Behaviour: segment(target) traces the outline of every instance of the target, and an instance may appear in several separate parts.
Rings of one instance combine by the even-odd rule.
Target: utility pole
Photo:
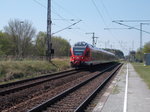
[[[91,33],[85,33],[88,34],[92,34],[92,45],[95,46],[96,45],[95,38],[99,38],[100,37],[95,37],[95,33],[93,32],[89,32]]]
[[[120,25],[122,25],[128,27],[128,29],[133,29],[141,31],[140,32],[140,52],[142,49],[142,32],[150,34],[150,32],[146,31],[142,29],[142,25],[149,25],[150,23],[149,24],[150,20],[114,20],[116,21],[111,21]],[[122,23],[124,22],[149,22],[147,23],[140,23],[140,28],[133,27]]]
[[[128,29],[133,29],[141,31],[140,32],[140,56],[142,60],[142,34],[143,32],[146,33],[150,34],[150,32],[146,31],[142,29],[142,25],[149,25],[150,23],[149,24],[150,20],[114,20],[116,21],[111,21],[118,24],[124,26],[128,27]],[[140,21],[140,28],[138,28],[124,24],[122,23],[124,22],[138,22],[139,23]],[[149,22],[147,23],[145,23],[145,22]],[[144,22],[143,24],[142,22],[143,22]]]
[[[46,52],[47,60],[51,61],[51,50],[52,46],[51,39],[51,23],[52,25],[51,16],[51,0],[48,0],[47,11],[47,36],[46,41],[47,47]]]
[[[150,23],[140,23],[140,50],[142,50],[142,35],[143,29],[142,25],[150,25]]]

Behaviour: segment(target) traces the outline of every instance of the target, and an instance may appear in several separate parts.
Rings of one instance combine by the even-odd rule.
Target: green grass
[[[144,81],[145,81],[149,88],[150,88],[150,66],[144,66],[144,64],[142,63],[132,63],[132,64],[134,67],[136,71]]]
[[[69,63],[69,59],[53,59],[51,64],[47,61],[26,60],[22,61],[0,61],[0,83],[5,83],[18,80],[34,77],[39,75],[49,73],[61,71],[69,68],[70,67]]]

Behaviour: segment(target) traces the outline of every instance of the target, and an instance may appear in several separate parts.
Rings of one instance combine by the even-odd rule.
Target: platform
[[[128,64],[124,64],[120,71],[113,82],[112,83],[109,87],[105,94],[103,94],[103,95],[99,102],[95,107],[93,111],[94,112],[150,112],[150,90],[143,80],[139,76],[135,71],[133,67],[129,62]]]

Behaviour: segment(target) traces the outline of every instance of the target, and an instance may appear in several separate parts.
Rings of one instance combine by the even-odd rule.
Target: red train
[[[70,58],[70,62],[72,67],[76,67],[84,65],[88,65],[90,66],[98,64],[112,62],[117,60],[116,56],[112,53],[109,52],[95,47],[85,42],[79,42],[75,44],[70,50],[71,55]]]

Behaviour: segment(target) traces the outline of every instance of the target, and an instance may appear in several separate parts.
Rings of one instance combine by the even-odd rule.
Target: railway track
[[[50,99],[35,107],[28,111],[29,112],[39,112],[43,111],[50,112],[54,111],[55,112],[65,112],[63,111],[72,112],[72,111],[79,112],[84,111],[84,110],[89,103],[95,95],[110,79],[117,71],[121,66],[122,65],[117,65],[117,67],[113,65],[113,68],[112,66],[108,68],[101,72],[97,72],[87,79],[76,85],[70,88]]]
[[[32,108],[40,103],[44,102],[67,90],[75,85],[79,84],[81,81],[86,80],[92,76],[97,73],[100,73],[105,69],[112,65],[114,65],[114,63],[112,64],[107,64],[94,67],[92,71],[87,70],[87,69],[67,71],[67,72],[58,73],[58,75],[55,75],[49,76],[54,79],[38,84],[37,82],[39,81],[45,79],[43,80],[48,80],[49,77],[36,80],[35,81],[33,80],[28,82],[22,83],[23,85],[25,84],[29,84],[29,82],[32,84],[31,82],[35,83],[35,84],[35,85],[31,87],[30,85],[29,88],[24,89],[12,92],[8,93],[10,94],[0,95],[0,111],[10,112],[19,111],[26,111]],[[14,85],[12,85],[10,87],[16,86],[16,87],[16,89],[19,84]],[[9,88],[9,85],[8,87],[6,88]],[[70,72],[70,76],[69,74]],[[63,76],[64,75],[66,76]]]
[[[77,70],[71,70],[63,72],[62,72],[50,75],[49,77],[45,78],[41,77],[43,78],[36,80],[28,81],[19,85],[19,83],[16,85],[11,85],[9,88],[9,86],[3,89],[1,89],[0,102],[0,111],[5,110],[3,109],[9,108],[20,103],[42,94],[47,92],[68,82],[74,80],[79,77],[81,77],[86,74],[87,71]],[[79,74],[80,72],[80,75],[76,75]]]
[[[14,93],[14,92],[22,90],[27,88],[32,87],[45,82],[56,79],[68,76],[69,75],[71,75],[79,72],[82,70],[70,69],[72,70],[68,70],[64,71],[51,74],[49,74],[33,78],[29,79],[22,80],[14,82],[1,85],[0,86],[0,95],[4,95],[3,96],[7,94]]]

